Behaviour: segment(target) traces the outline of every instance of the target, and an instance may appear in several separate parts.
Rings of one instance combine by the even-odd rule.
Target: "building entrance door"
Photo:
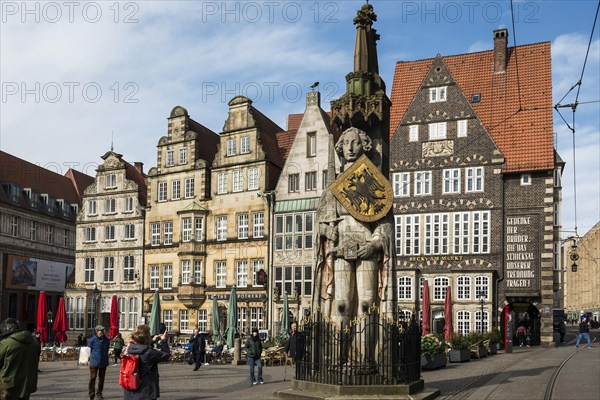
[[[521,301],[515,301],[508,304],[509,310],[513,312],[514,316],[513,325],[513,343],[518,344],[519,342],[517,335],[517,330],[519,326],[524,326],[526,330],[528,341],[530,345],[540,345],[541,341],[541,316],[538,309],[531,302]],[[502,315],[502,326],[505,327],[504,312]]]

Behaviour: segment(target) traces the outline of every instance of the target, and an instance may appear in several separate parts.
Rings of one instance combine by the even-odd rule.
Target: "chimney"
[[[507,61],[507,54],[508,32],[509,31],[505,28],[502,29],[494,30],[494,44],[493,57],[494,61],[493,72],[495,74],[499,73],[503,73],[506,71]]]
[[[306,103],[307,107],[313,105],[317,105],[315,106],[320,107],[320,91],[316,91],[312,90],[314,91],[307,92],[306,99]]]
[[[134,162],[134,167],[141,173],[139,174],[143,174],[143,163],[141,162]]]

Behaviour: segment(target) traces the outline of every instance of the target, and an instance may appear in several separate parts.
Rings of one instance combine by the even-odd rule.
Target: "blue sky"
[[[310,84],[319,80],[324,105],[343,94],[345,75],[352,70],[355,29],[351,21],[363,1],[153,1],[41,2],[1,1],[0,76],[2,87],[0,126],[0,149],[63,174],[70,165],[93,176],[102,154],[109,149],[113,131],[115,149],[129,161],[144,161],[146,171],[156,164],[156,143],[166,132],[166,119],[174,105],[184,105],[194,119],[219,133],[227,116],[227,102],[238,93],[252,98],[259,109],[285,129],[286,114],[304,112],[304,98]],[[395,62],[492,49],[492,30],[502,27],[509,28],[509,45],[515,37],[518,45],[546,41],[552,42],[554,99],[558,102],[579,79],[598,1],[514,1],[516,35],[511,24],[510,1],[418,1],[372,0],[379,21],[374,25],[382,37],[378,45],[380,72],[391,91]],[[600,102],[579,105],[576,115],[577,229],[581,236],[600,220]],[[557,149],[567,164],[563,177],[563,237],[575,230],[572,134],[555,112],[554,117]],[[600,37],[597,25],[578,101],[600,101]],[[571,122],[571,109],[563,109],[563,115]],[[563,103],[575,101],[574,92]]]

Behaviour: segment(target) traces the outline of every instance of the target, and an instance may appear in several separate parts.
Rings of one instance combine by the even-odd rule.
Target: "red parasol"
[[[56,341],[61,344],[67,342],[67,337],[66,332],[68,329],[67,319],[64,300],[62,297],[59,300],[58,306],[54,323],[53,328],[55,332]]]
[[[36,331],[40,333],[39,339],[41,343],[48,343],[48,333],[47,312],[48,312],[46,300],[46,296],[45,291],[40,291],[39,293],[37,313],[36,322]]]
[[[451,292],[451,287],[447,286],[445,298],[444,313],[445,322],[444,327],[444,337],[445,341],[449,342],[451,338],[453,331],[452,313]]]
[[[428,282],[426,279],[424,282],[422,301],[422,334],[423,336],[430,333],[430,322],[429,324],[430,316],[430,299]]]
[[[112,298],[111,305],[110,320],[109,339],[112,340],[119,332],[119,313],[117,296],[113,295]]]

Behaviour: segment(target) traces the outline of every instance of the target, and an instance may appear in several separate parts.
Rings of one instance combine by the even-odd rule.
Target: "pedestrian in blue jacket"
[[[96,399],[99,400],[104,400],[102,395],[106,370],[109,364],[109,359],[108,355],[110,342],[105,333],[105,327],[99,324],[95,329],[96,335],[89,339],[88,346],[90,349],[90,376],[88,392],[90,400]],[[98,378],[98,384],[97,391],[95,384],[97,376]]]

